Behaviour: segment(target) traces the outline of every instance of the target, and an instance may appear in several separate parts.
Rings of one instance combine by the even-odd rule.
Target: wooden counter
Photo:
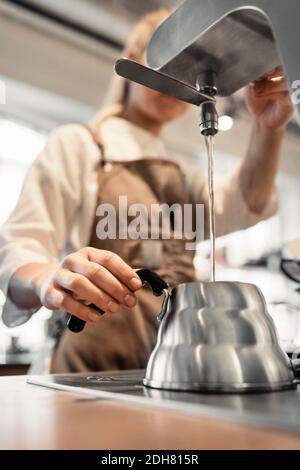
[[[193,417],[179,413],[132,406],[106,400],[97,400],[66,392],[61,392],[27,384],[25,376],[0,378],[0,449],[138,449],[288,449],[300,449],[300,435],[277,432],[231,423],[210,418]]]

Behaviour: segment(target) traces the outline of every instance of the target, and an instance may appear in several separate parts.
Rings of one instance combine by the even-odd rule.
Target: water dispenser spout
[[[206,102],[201,105],[200,112],[200,120],[199,127],[202,135],[207,136],[215,136],[218,132],[219,128],[218,123],[218,115],[215,104],[212,102]]]
[[[200,107],[200,119],[199,126],[201,134],[205,136],[214,136],[218,133],[219,129],[219,117],[216,108],[215,100],[209,100],[202,103]],[[197,87],[198,91],[212,98],[213,98],[217,95],[216,76],[213,72],[209,72],[206,76],[204,83],[206,84],[202,85],[198,77],[197,83]]]

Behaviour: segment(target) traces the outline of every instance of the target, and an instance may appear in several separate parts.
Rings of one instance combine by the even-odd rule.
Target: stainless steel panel
[[[300,80],[300,58],[297,48],[300,35],[299,30],[300,4],[299,0],[290,0],[286,2],[279,0],[252,0],[248,2],[244,0],[186,0],[155,32],[148,48],[148,62],[151,68],[157,69],[189,84],[194,87],[201,78],[202,73],[212,69],[216,72],[219,95],[227,96],[253,81],[257,80],[280,64],[284,67],[292,94],[295,80]],[[300,114],[300,104],[294,102],[296,111]]]
[[[174,97],[182,101],[198,106],[205,102],[215,102],[215,99],[200,92],[196,89],[187,84],[158,71],[153,70],[143,65],[129,59],[125,58],[118,60],[115,65],[115,70],[118,75],[164,94]]]

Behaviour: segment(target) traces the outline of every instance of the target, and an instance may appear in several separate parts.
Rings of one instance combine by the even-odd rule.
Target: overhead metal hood
[[[218,95],[228,96],[253,81],[261,78],[281,64],[285,71],[292,95],[299,84],[300,76],[300,56],[298,52],[300,7],[300,0],[290,0],[286,2],[279,0],[186,0],[173,14],[164,21],[154,34],[148,47],[148,62],[150,67],[195,87],[201,85],[201,78],[209,71],[216,72]],[[294,105],[300,119],[300,100],[296,101],[294,96]]]

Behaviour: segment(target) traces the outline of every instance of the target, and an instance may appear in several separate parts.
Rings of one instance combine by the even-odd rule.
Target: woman
[[[134,270],[140,267],[153,267],[171,285],[194,280],[193,251],[186,251],[181,240],[99,240],[96,235],[95,207],[107,202],[117,208],[119,196],[127,196],[129,204],[139,202],[148,205],[156,203],[207,203],[207,187],[205,179],[200,171],[189,178],[178,165],[168,159],[159,136],[165,124],[183,115],[188,108],[186,104],[135,84],[120,80],[121,92],[115,99],[115,104],[102,112],[91,132],[81,125],[69,125],[56,130],[30,170],[17,206],[1,232],[1,250],[0,287],[8,297],[2,316],[5,323],[12,326],[25,321],[43,305],[52,310],[64,310],[88,322],[83,332],[78,335],[65,331],[52,362],[52,372],[103,370],[143,368],[155,343],[157,327],[156,318],[159,303],[148,290],[141,289],[141,282]],[[276,210],[276,198],[273,188],[285,126],[293,113],[285,81],[274,82],[267,79],[247,89],[247,102],[253,117],[253,129],[249,149],[234,175],[216,188],[216,221],[219,235],[246,227],[274,214]],[[169,12],[164,9],[146,16],[139,22],[129,41],[125,55],[143,63],[146,46],[153,31]],[[94,304],[107,313],[100,317],[94,310],[80,302],[79,298]],[[159,259],[153,263],[154,247]]]

